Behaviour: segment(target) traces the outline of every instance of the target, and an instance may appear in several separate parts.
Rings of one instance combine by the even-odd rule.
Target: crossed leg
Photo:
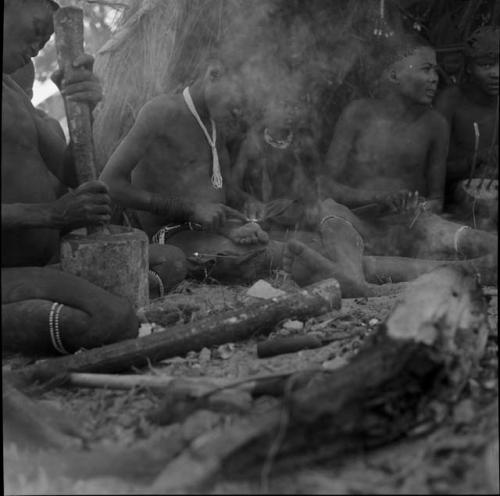
[[[76,276],[48,267],[23,267],[21,268],[4,268],[1,272],[2,300],[2,344],[7,350],[22,352],[51,353],[66,351],[70,353],[75,352],[82,348],[88,349],[137,336],[139,324],[133,308],[125,299],[115,296],[96,286]],[[60,341],[55,344],[52,329],[59,331]]]
[[[496,284],[497,248],[497,240],[496,236],[480,231],[469,230],[428,213],[419,221],[413,234],[420,241],[419,245],[427,248],[426,254],[440,255],[464,253],[470,257],[466,260],[424,259],[384,256],[364,256],[363,235],[369,235],[374,232],[345,207],[330,200],[323,202],[323,220],[320,226],[322,246],[318,251],[296,240],[290,241],[287,245],[284,258],[284,267],[300,285],[309,284],[328,277],[336,277],[339,281],[344,297],[352,297],[381,294],[378,285],[385,280],[395,283],[409,281],[444,264],[458,265],[480,275],[481,281],[485,284]]]

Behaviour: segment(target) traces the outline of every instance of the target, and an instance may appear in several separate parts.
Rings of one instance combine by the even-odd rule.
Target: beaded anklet
[[[161,278],[158,273],[151,269],[150,268],[149,273],[156,281],[158,285],[160,293],[160,297],[163,297],[165,294],[165,290],[163,282]]]
[[[52,305],[49,316],[49,331],[52,344],[56,351],[58,351],[60,354],[67,355],[71,354],[63,347],[60,331],[60,313],[64,305],[56,302]]]

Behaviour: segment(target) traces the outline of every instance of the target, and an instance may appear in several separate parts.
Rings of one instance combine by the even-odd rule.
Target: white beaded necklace
[[[215,122],[211,118],[212,132],[212,136],[211,138],[197,111],[190,93],[189,87],[186,87],[182,93],[186,104],[188,108],[198,123],[204,133],[212,151],[213,164],[211,181],[214,188],[218,189],[222,189],[223,185],[223,181],[216,144],[217,135]]]

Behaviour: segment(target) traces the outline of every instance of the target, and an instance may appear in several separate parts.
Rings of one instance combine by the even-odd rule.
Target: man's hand
[[[245,216],[247,221],[252,222],[256,222],[264,219],[266,212],[266,208],[265,204],[255,199],[249,199],[245,204],[243,208],[243,213]]]
[[[66,194],[51,204],[51,223],[55,228],[62,229],[76,229],[87,226],[104,224],[109,223],[111,214],[110,200],[107,187],[103,182],[97,181],[92,181],[83,184],[75,190]]]
[[[98,79],[93,73],[93,65],[94,61],[93,57],[87,54],[83,54],[73,62],[73,67],[80,70],[75,71],[71,78],[66,78],[61,70],[55,71],[51,78],[58,88],[63,96],[69,100],[88,104],[92,111],[103,96],[102,89]]]
[[[203,229],[214,231],[220,230],[225,225],[227,218],[234,218],[246,223],[246,216],[243,214],[221,203],[194,203],[191,209],[192,212],[189,218],[190,222],[196,223],[201,225]]]
[[[410,212],[416,210],[422,199],[419,195],[418,191],[413,192],[406,190],[402,190],[397,192],[376,196],[376,201],[390,208],[391,212],[397,213]]]

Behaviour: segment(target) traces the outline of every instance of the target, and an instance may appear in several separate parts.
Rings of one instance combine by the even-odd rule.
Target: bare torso
[[[450,109],[449,116],[451,128],[449,174],[454,180],[462,180],[469,177],[470,165],[462,159],[466,156],[471,157],[474,152],[476,137],[474,127],[474,123],[478,124],[480,135],[478,151],[485,156],[493,145],[498,146],[498,139],[495,124],[497,110],[495,104],[490,105],[480,104],[470,98],[460,88],[456,87],[444,91],[440,98],[442,104]]]
[[[392,191],[396,192],[403,189],[416,190],[425,197],[429,192],[427,182],[427,159],[431,145],[432,131],[430,111],[426,111],[414,121],[408,122],[388,116],[380,102],[372,101],[366,101],[364,111],[360,118],[344,171],[338,179],[343,183],[353,188]]]
[[[51,202],[56,199],[53,179],[39,151],[38,144],[38,135],[34,118],[34,109],[25,94],[9,77],[3,75],[2,112],[2,203],[22,203],[31,204]],[[59,232],[54,229],[26,229],[12,230],[2,230],[2,266],[45,265],[58,250]]]
[[[212,170],[212,151],[202,130],[183,102],[181,95],[169,98],[175,99],[174,103],[177,110],[175,120],[168,118],[146,150],[143,157],[132,172],[132,184],[142,189],[168,197],[180,198],[185,200],[221,203],[225,203],[225,189],[215,189],[211,182]],[[150,236],[163,227],[168,220],[160,216],[144,211],[137,211],[141,226]],[[217,139],[217,147],[223,178],[228,168],[229,157],[222,137],[218,132]],[[158,99],[159,105],[169,97],[162,97]],[[211,134],[210,124],[207,131]],[[172,105],[172,100],[167,104]]]
[[[246,156],[238,158],[238,164],[244,165],[244,170],[236,171],[243,190],[263,202],[284,198],[291,199],[301,199],[314,192],[312,177],[316,171],[314,167],[318,164],[311,163],[315,158],[306,150],[307,144],[297,135],[287,149],[276,149],[263,140],[263,133],[259,134],[254,132],[247,137],[241,151]]]

